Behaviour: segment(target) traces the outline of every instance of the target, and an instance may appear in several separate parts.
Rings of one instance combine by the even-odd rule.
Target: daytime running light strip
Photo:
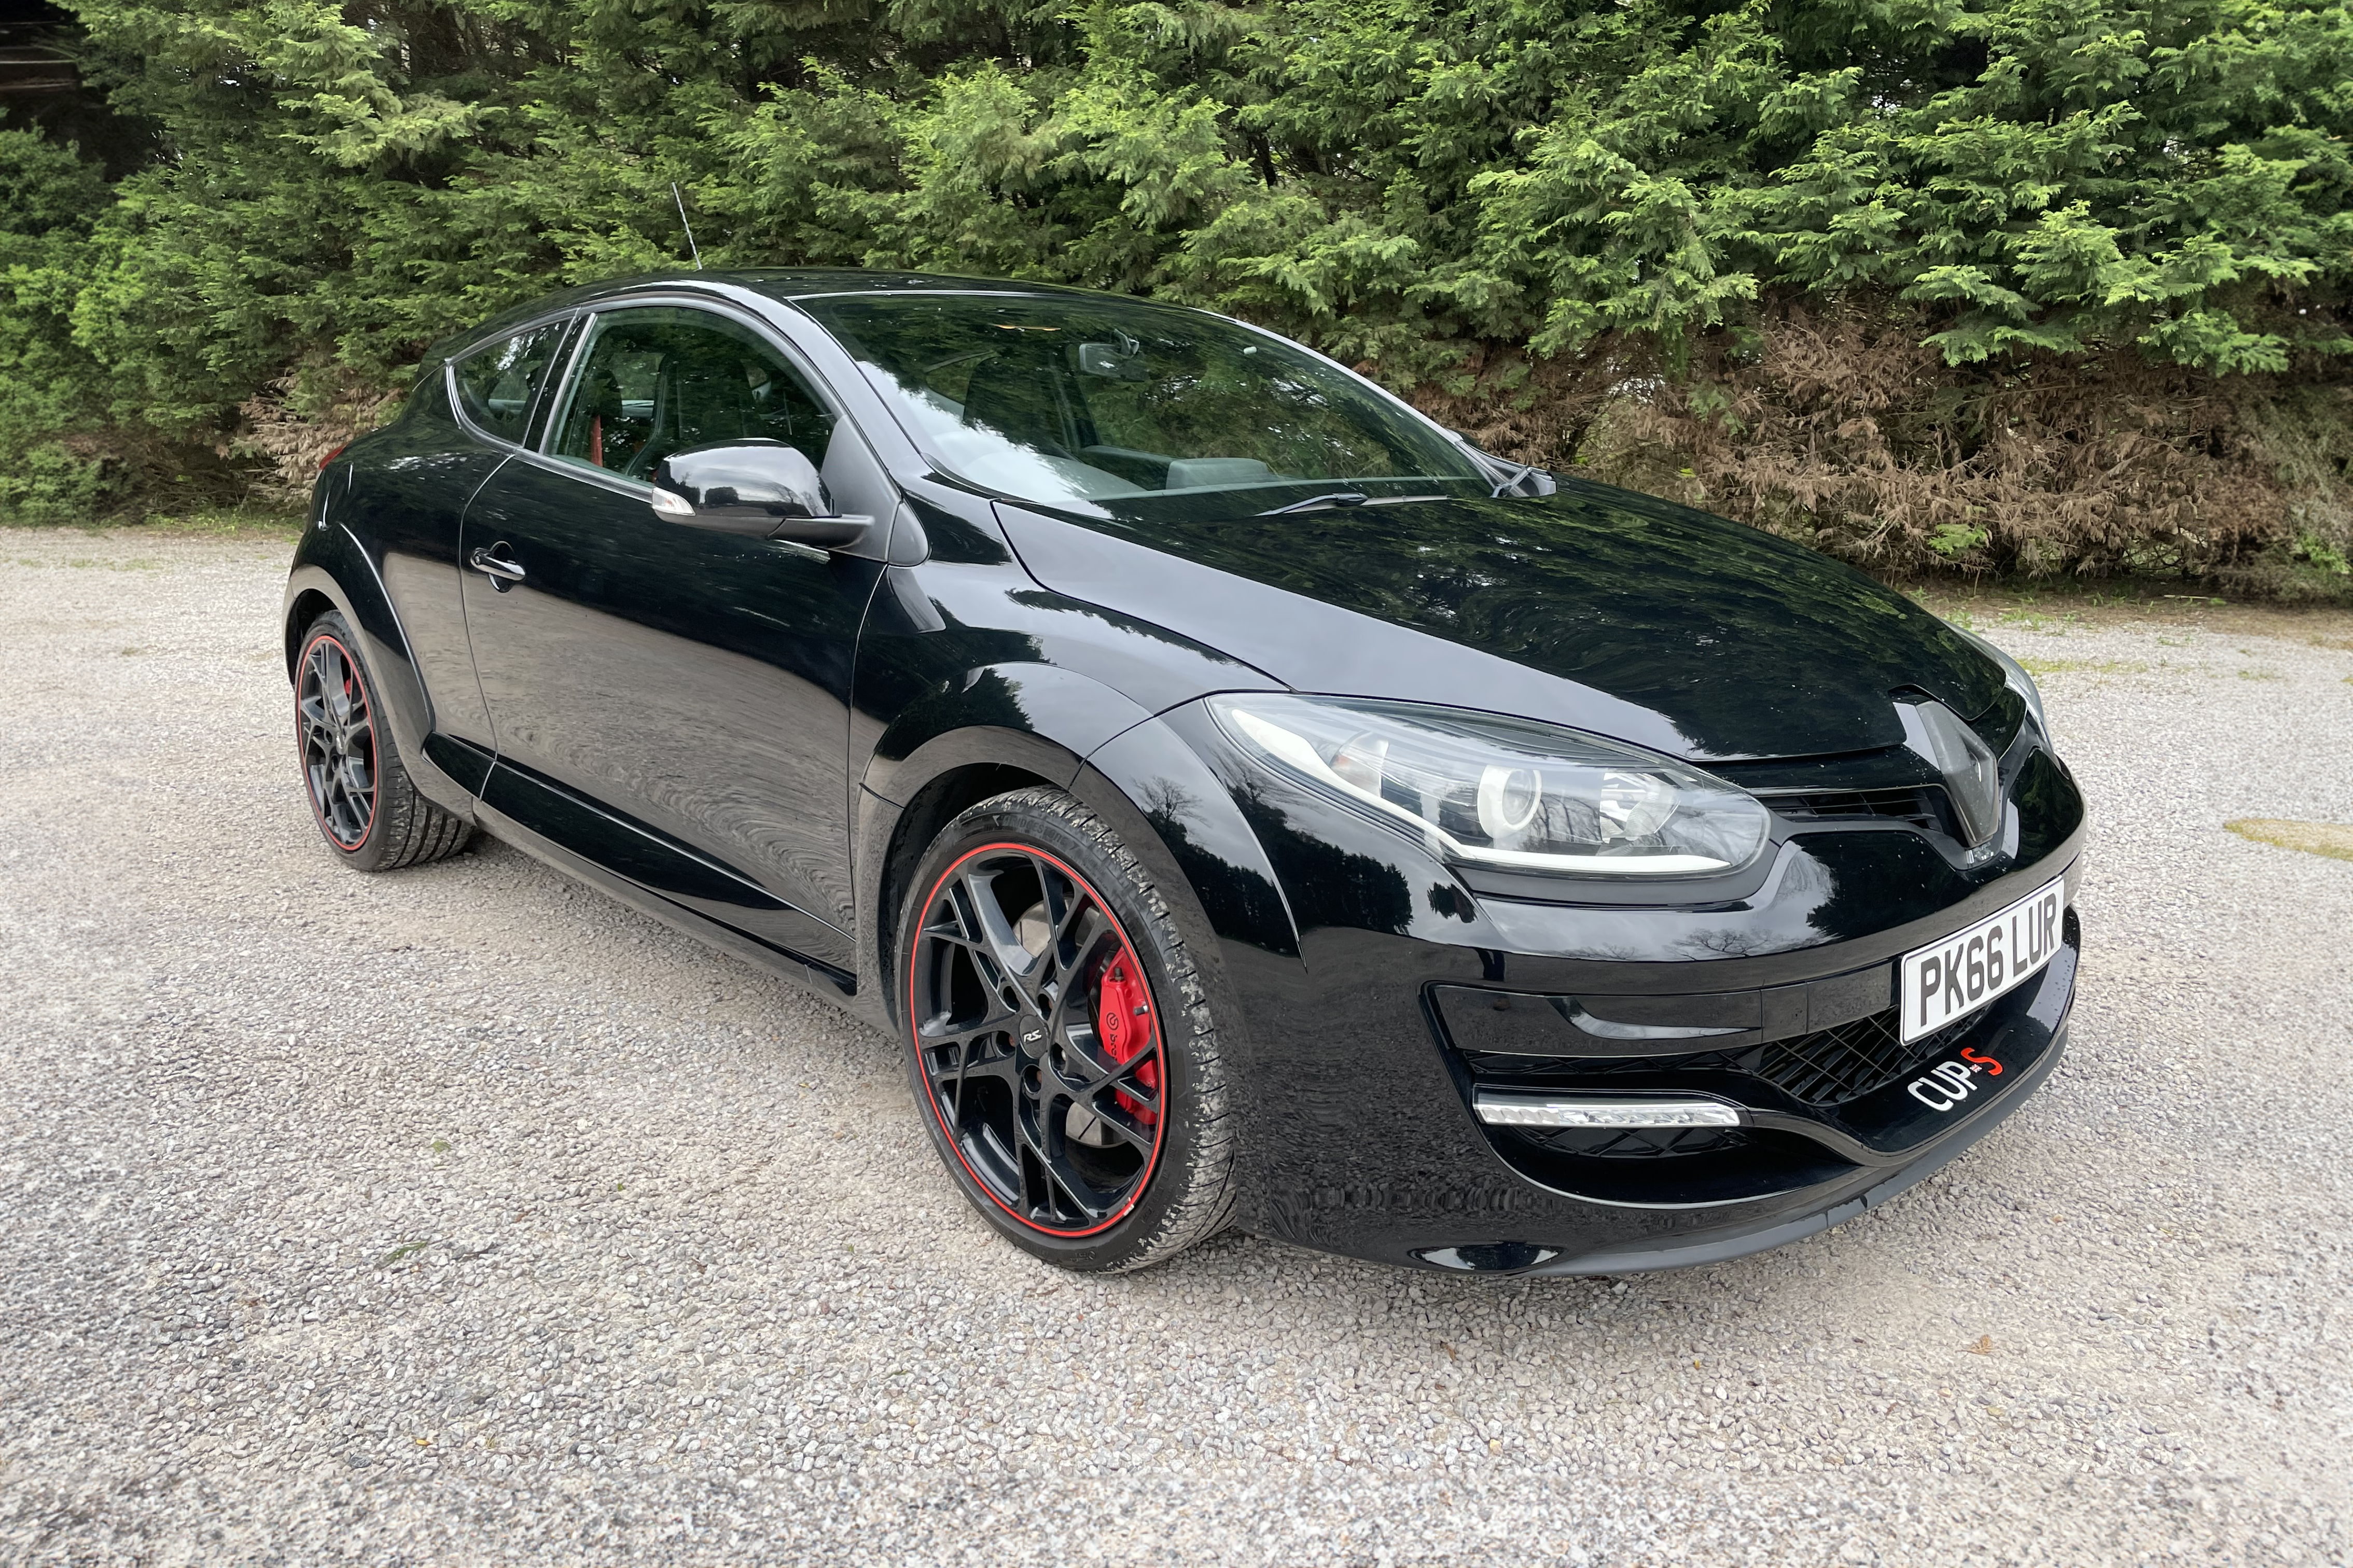
[[[1744,1125],[1740,1110],[1730,1103],[1709,1100],[1543,1100],[1497,1094],[1482,1089],[1473,1100],[1479,1120],[1492,1125],[1556,1128],[1633,1129],[1658,1128],[1734,1127]]]

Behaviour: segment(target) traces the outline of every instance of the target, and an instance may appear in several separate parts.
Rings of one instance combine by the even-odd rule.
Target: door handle
[[[474,549],[468,557],[469,565],[492,578],[494,588],[502,592],[512,584],[524,580],[526,573],[523,567],[502,553],[511,548],[503,542]]]

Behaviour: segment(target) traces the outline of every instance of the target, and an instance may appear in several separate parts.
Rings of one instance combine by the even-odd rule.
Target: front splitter
[[[1856,1195],[1795,1219],[1773,1220],[1742,1229],[1700,1236],[1671,1247],[1604,1247],[1570,1258],[1552,1260],[1515,1273],[1514,1277],[1615,1275],[1689,1267],[1729,1260],[1792,1243],[1828,1229],[1879,1205],[1938,1172],[2005,1121],[2031,1099],[2064,1054],[2072,1021],[2072,1005],[2069,1017],[2063,1020],[2051,1045],[2008,1097],[2009,1101],[1932,1149],[1924,1157]]]

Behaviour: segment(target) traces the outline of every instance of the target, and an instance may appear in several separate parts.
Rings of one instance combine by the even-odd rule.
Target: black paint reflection
[[[1856,751],[1901,743],[1888,693],[1904,685],[1930,689],[1964,714],[1983,710],[2003,689],[1998,670],[1935,616],[1845,565],[1754,530],[1645,497],[1571,481],[1550,500],[1460,500],[1208,521],[1066,516],[1064,521],[1302,596],[1301,616],[1327,605],[1492,654],[1662,714],[1699,756],[1792,756]],[[1224,615],[1216,600],[1157,595],[1150,582],[1085,588],[1085,595],[1201,640],[1295,684],[1322,678],[1286,667],[1264,625]],[[1362,623],[1334,623],[1335,638],[1361,635]],[[1482,692],[1468,683],[1457,700],[1481,707]]]
[[[432,705],[436,726],[444,732],[486,748],[492,742],[491,723],[474,679],[461,606],[459,521],[468,499],[504,459],[502,454],[469,438],[448,417],[435,417],[431,401],[425,398],[395,425],[375,436],[364,468],[351,479],[347,495],[332,499],[331,517],[376,551],[382,576]]]
[[[1267,934],[1276,934],[1279,952],[1291,950],[1289,914],[1274,884],[1252,868],[1238,865],[1216,854],[1195,837],[1195,826],[1201,818],[1201,800],[1173,781],[1161,778],[1146,785],[1144,791],[1145,816],[1202,901],[1213,929],[1224,933],[1247,933],[1265,944]]]
[[[1135,725],[1093,753],[1089,766],[1143,812],[1145,822],[1167,849],[1200,902],[1213,931],[1229,944],[1241,944],[1260,954],[1295,955],[1299,948],[1292,913],[1261,841],[1232,806],[1230,782],[1216,774],[1186,737],[1207,727],[1207,718],[1193,709]]]
[[[1299,831],[1286,814],[1268,802],[1265,790],[1245,783],[1232,797],[1291,895],[1292,912],[1302,933],[1327,927],[1344,927],[1403,935],[1412,931],[1416,913],[1411,889],[1403,874],[1389,861],[1338,847],[1321,836]]]
[[[2062,765],[2049,752],[2038,750],[2026,760],[2010,789],[2020,819],[2019,863],[2032,863],[2049,855],[2083,826],[2085,811],[2083,798]]]
[[[691,846],[790,903],[845,930],[852,924],[847,849],[847,702],[857,628],[881,568],[859,559],[682,526],[656,516],[642,496],[517,458],[492,479],[466,514],[467,548],[503,542],[528,574],[523,584],[501,592],[481,573],[466,573],[466,610],[477,668],[502,756]],[[815,954],[839,963],[849,949]]]

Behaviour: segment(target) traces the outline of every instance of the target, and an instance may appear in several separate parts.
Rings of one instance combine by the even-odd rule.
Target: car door
[[[686,525],[654,513],[649,475],[668,453],[715,441],[769,437],[801,447],[846,510],[891,510],[882,469],[790,356],[749,322],[697,305],[637,304],[596,311],[583,332],[539,450],[517,456],[483,486],[464,518],[465,613],[499,756],[482,801],[493,812],[651,890],[846,977],[853,969],[848,844],[847,708],[855,638],[881,570],[877,562]]]

